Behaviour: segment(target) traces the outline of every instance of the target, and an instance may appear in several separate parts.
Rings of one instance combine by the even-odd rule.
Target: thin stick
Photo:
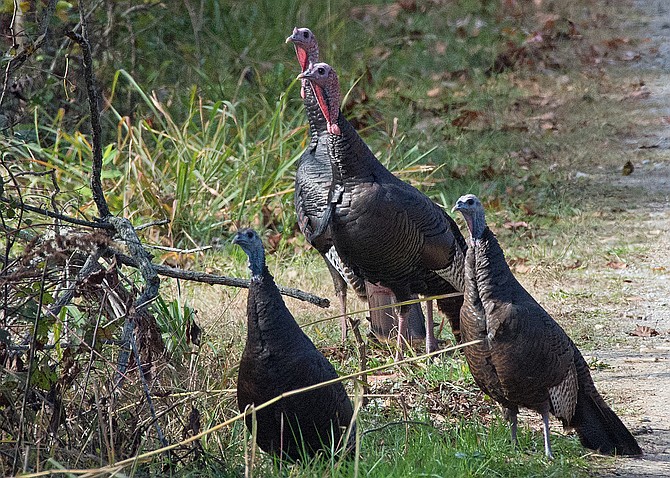
[[[215,285],[223,285],[242,288],[248,288],[250,281],[246,279],[215,275],[205,273],[196,271],[188,271],[163,265],[153,265],[155,270],[159,275],[167,277]],[[325,308],[330,307],[330,300],[293,288],[278,286],[281,294],[287,296],[311,303],[320,307]],[[120,263],[133,267],[138,267],[137,262],[132,258],[111,248],[108,248],[110,255],[114,255]]]
[[[26,383],[25,385],[20,417],[18,434],[15,447],[14,458],[12,469],[16,469],[16,466],[18,458],[19,450],[23,441],[25,411],[27,404],[27,400],[35,355],[35,350],[37,339],[37,332],[41,315],[45,286],[47,264],[45,264],[43,270],[40,286],[38,305],[37,311],[35,316],[34,325],[29,355],[29,360],[27,366]]]
[[[88,40],[86,17],[84,14],[84,6],[80,0],[79,4],[82,35],[72,31],[66,33],[66,36],[79,44],[82,50],[84,75],[87,89],[87,94],[90,112],[90,118],[92,133],[92,152],[93,154],[90,184],[94,201],[98,209],[100,217],[104,219],[110,216],[109,208],[105,199],[101,181],[102,159],[101,123],[99,109],[99,100],[94,78],[93,73],[93,63],[90,44]]]
[[[155,409],[147,381],[145,377],[140,356],[136,343],[134,331],[130,335],[130,345],[134,355],[138,368],[138,372],[143,388],[144,393],[154,422],[159,440],[164,447],[168,447],[168,443],[162,431],[158,418],[157,418]]]
[[[359,328],[360,320],[355,320],[350,317],[348,317],[351,329],[354,335],[355,341],[356,342],[359,359],[359,370],[364,373],[367,369],[367,349],[365,341],[362,338]],[[362,376],[363,396],[361,400],[361,405],[366,405],[368,401],[367,396],[369,389],[367,374]]]
[[[20,204],[15,204],[14,200],[4,197],[0,197],[0,201],[9,204],[16,206],[22,210],[36,213],[45,216],[78,225],[83,226],[100,229],[113,230],[114,228],[111,224],[103,222],[93,222],[79,219],[69,216],[41,208],[29,205],[24,203]]]

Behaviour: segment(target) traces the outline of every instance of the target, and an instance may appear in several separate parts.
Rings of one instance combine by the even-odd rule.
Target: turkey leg
[[[549,412],[547,411],[542,412],[544,442],[545,454],[548,459],[553,460],[553,455],[551,449],[550,440],[549,417]]]
[[[437,340],[434,334],[433,309],[433,301],[431,300],[427,302],[426,317],[425,323],[426,333],[425,343],[426,345],[426,353],[430,353],[437,350]]]

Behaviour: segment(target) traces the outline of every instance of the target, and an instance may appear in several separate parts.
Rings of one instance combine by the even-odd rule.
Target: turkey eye
[[[303,34],[303,35],[306,40],[309,36],[309,34],[306,30]]]
[[[467,204],[471,206],[472,205],[474,204],[474,200],[471,198],[469,198],[466,202]]]
[[[249,239],[251,239],[253,237],[253,233],[250,231],[248,231],[247,234],[246,234]]]
[[[324,75],[325,73],[325,69],[323,67],[319,67],[317,70],[317,71],[320,75]]]

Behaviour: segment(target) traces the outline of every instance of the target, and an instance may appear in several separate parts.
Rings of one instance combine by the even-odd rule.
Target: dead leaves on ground
[[[636,328],[628,334],[632,336],[645,337],[652,337],[660,335],[658,331],[652,327],[646,326],[636,325]]]
[[[639,41],[623,36],[617,36],[601,40],[592,38],[587,34],[590,29],[601,29],[603,25],[610,22],[607,14],[599,13],[579,21],[564,17],[557,14],[538,11],[528,25],[531,29],[521,44],[513,40],[508,43],[507,48],[498,55],[491,70],[495,73],[514,68],[523,67],[541,71],[547,69],[560,69],[569,68],[575,57],[583,64],[596,66],[618,62],[632,62],[640,60],[644,54],[641,49],[649,43],[649,54],[654,54],[654,47],[650,45],[650,38]],[[507,28],[502,31],[511,38],[518,38],[520,32],[513,28]],[[566,43],[570,44],[568,48],[561,52],[560,46]]]

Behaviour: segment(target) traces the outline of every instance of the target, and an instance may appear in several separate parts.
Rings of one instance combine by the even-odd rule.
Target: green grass
[[[488,427],[471,419],[435,428],[430,425],[397,425],[365,434],[362,439],[358,464],[354,458],[343,461],[338,456],[322,456],[298,465],[280,464],[266,456],[257,462],[252,471],[255,476],[297,476],[301,477],[322,476],[341,477],[354,476],[357,469],[359,476],[379,477],[434,476],[485,477],[489,476],[504,477],[526,476],[531,477],[574,477],[589,476],[588,463],[581,454],[580,446],[577,440],[556,435],[552,436],[556,459],[552,461],[547,460],[543,453],[541,432],[532,432],[522,427],[519,433],[519,446],[515,449],[511,444],[508,426],[496,419]],[[225,476],[237,476],[243,471],[241,466],[224,469],[210,468]],[[365,414],[359,423],[365,429],[369,423]],[[240,455],[237,463],[244,463],[244,457]],[[183,472],[190,477],[188,468]],[[247,437],[240,436],[241,441]]]

